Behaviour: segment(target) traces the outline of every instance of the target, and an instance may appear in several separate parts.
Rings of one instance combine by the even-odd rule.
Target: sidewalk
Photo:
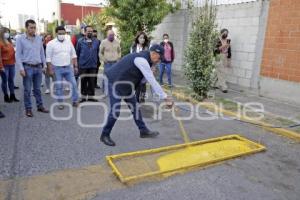
[[[229,88],[228,93],[224,93],[217,89],[211,93],[214,94],[216,99],[223,101],[227,101],[235,103],[239,103],[243,104],[252,102],[259,103],[263,105],[265,110],[265,114],[272,116],[275,118],[281,119],[282,124],[273,124],[278,126],[290,124],[300,123],[300,104],[294,104],[264,97],[258,95],[257,91],[252,90],[248,88],[244,88],[233,84],[229,84]],[[182,71],[173,71],[173,82],[175,87],[186,88],[188,87],[188,83]]]

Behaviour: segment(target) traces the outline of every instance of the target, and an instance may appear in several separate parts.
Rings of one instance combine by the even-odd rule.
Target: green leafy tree
[[[102,10],[101,12],[97,13],[92,13],[84,17],[83,21],[86,25],[90,25],[94,27],[93,28],[105,35],[106,29],[106,23],[112,20],[111,17],[107,16],[106,10]]]
[[[54,37],[55,33],[55,28],[57,27],[58,23],[58,21],[56,20],[53,22],[51,22],[47,24],[47,33],[51,33]]]
[[[121,38],[121,43],[122,51],[123,55],[128,53],[133,41],[135,36],[138,31],[144,31],[149,35],[155,28],[155,26],[159,24],[168,13],[172,12],[177,9],[179,5],[176,1],[169,3],[166,2],[166,0],[110,0],[110,5],[107,9],[107,14],[114,19],[119,31],[119,35]]]
[[[215,60],[213,52],[217,36],[216,13],[216,8],[213,4],[206,0],[205,5],[199,8],[194,8],[194,17],[192,25],[192,31],[191,31],[186,51],[185,52],[185,63],[184,68],[185,74],[190,83],[192,88],[194,92],[194,97],[200,100],[206,98],[208,93],[212,87],[213,79],[214,61]]]
[[[58,25],[58,20],[54,20],[54,21],[47,24],[47,33],[49,33],[53,35],[54,37],[56,33],[55,34],[55,30]],[[61,24],[64,25],[64,20],[61,20]]]

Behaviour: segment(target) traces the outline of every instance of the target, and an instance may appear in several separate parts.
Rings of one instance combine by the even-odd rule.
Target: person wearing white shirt
[[[57,37],[51,41],[47,44],[46,53],[46,60],[48,68],[48,74],[55,74],[56,79],[55,84],[56,94],[58,102],[63,102],[63,79],[70,83],[72,90],[72,98],[73,106],[76,107],[78,106],[78,91],[74,73],[78,73],[77,57],[76,52],[72,43],[64,37],[66,33],[64,26],[57,26],[56,31]],[[64,109],[64,105],[59,105],[60,110]]]

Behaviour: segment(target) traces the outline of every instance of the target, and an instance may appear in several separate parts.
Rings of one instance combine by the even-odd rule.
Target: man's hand
[[[77,76],[78,72],[78,67],[76,66],[74,66],[74,74],[76,74]]]
[[[48,67],[47,69],[47,73],[49,76],[53,76],[54,74],[52,67]]]
[[[174,102],[171,96],[169,96],[165,99],[164,100],[166,104],[167,109],[171,109],[174,105]]]
[[[26,73],[24,69],[20,70],[20,75],[23,77],[27,76],[26,75]]]
[[[48,64],[47,62],[46,73],[47,75],[52,76],[54,75],[53,68],[52,64],[49,62]]]

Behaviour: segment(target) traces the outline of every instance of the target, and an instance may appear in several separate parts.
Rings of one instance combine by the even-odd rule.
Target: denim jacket
[[[83,69],[96,68],[98,67],[99,61],[99,56],[98,58],[99,50],[99,41],[93,38],[91,39],[92,41],[91,43],[87,42],[87,40],[85,37],[80,39],[79,40],[77,43],[76,50],[78,61],[79,68]]]

